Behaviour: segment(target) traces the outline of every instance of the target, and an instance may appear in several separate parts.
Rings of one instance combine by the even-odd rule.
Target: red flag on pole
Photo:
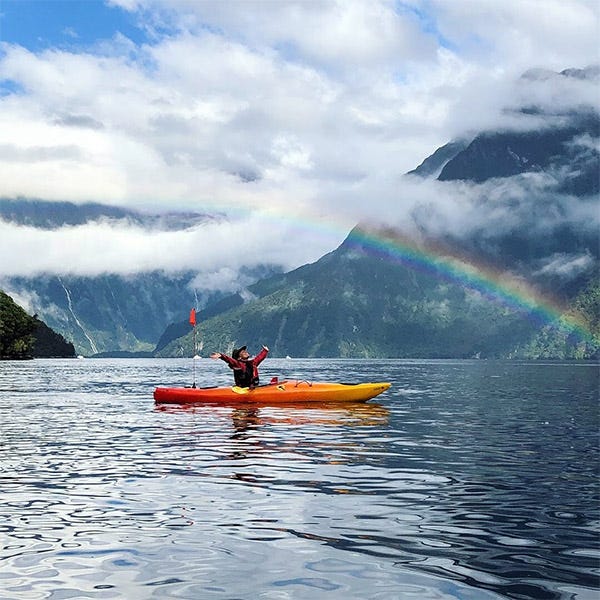
[[[196,312],[195,308],[192,308],[190,312],[189,322],[192,327],[195,327],[196,323]]]

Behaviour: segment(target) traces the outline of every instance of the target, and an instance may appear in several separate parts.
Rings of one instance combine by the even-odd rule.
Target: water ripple
[[[0,600],[82,597],[101,598],[334,598],[589,599],[597,597],[600,580],[597,366],[575,363],[550,365],[485,361],[267,361],[274,375],[303,379],[390,380],[394,386],[376,402],[352,406],[266,408],[153,407],[152,390],[157,385],[180,385],[190,377],[188,360],[52,361],[1,364],[0,379]],[[203,376],[213,385],[227,385],[230,376],[211,361],[202,361]]]

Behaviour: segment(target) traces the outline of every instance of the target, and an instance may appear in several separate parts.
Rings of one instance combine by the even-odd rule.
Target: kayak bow
[[[176,404],[202,403],[207,404],[236,404],[247,403],[280,405],[281,404],[304,402],[316,403],[323,402],[364,402],[380,394],[389,388],[391,384],[386,382],[349,384],[343,383],[313,382],[301,380],[285,380],[283,381],[254,388],[226,387],[191,388],[171,388],[157,387],[154,392],[154,399],[157,404],[171,403]]]

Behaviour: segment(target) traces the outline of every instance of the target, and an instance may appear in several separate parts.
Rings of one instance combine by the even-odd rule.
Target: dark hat
[[[236,360],[238,360],[241,352],[242,351],[247,349],[247,346],[243,346],[238,349],[234,349],[232,353],[232,358]]]

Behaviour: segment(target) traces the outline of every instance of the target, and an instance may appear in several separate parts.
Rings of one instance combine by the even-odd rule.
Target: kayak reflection
[[[220,407],[221,414],[226,409],[235,429],[239,431],[271,424],[289,424],[293,425],[312,424],[317,424],[329,426],[371,426],[387,424],[389,417],[389,410],[380,404],[359,402],[355,403],[319,403],[318,408],[313,402],[288,404],[276,407],[270,406],[248,406],[248,404],[232,404],[225,407]],[[211,406],[190,404],[186,405],[161,404],[154,407],[156,411],[181,414],[183,413],[206,414],[211,410]]]

